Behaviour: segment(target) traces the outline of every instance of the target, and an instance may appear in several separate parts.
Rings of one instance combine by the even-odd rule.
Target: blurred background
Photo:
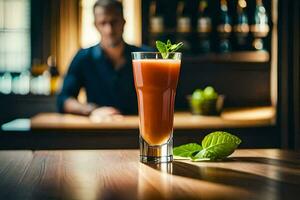
[[[224,108],[255,107],[267,107],[273,122],[265,131],[274,132],[275,138],[270,146],[282,146],[292,148],[299,147],[300,140],[299,131],[299,5],[298,1],[268,0],[178,0],[173,1],[161,0],[122,0],[126,22],[124,36],[126,42],[139,46],[143,44],[153,47],[156,40],[165,40],[169,37],[173,42],[183,41],[185,45],[180,77],[176,100],[176,111],[189,111],[187,97],[197,89],[212,86],[218,93],[226,96]],[[17,118],[29,118],[41,112],[56,112],[56,95],[60,89],[63,77],[75,53],[81,48],[86,48],[98,43],[101,39],[93,24],[93,13],[92,8],[95,0],[0,0],[0,125]],[[79,97],[81,102],[85,101],[84,90]]]

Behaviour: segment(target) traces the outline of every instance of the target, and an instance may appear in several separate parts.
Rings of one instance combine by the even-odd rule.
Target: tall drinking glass
[[[174,108],[175,97],[181,62],[181,53],[177,52],[173,53],[169,53],[168,59],[163,59],[160,53],[154,52],[133,52],[132,57],[135,86],[138,100],[139,120],[139,124],[140,134],[139,138],[140,142],[140,161],[144,163],[152,163],[171,162],[173,159],[173,130]]]

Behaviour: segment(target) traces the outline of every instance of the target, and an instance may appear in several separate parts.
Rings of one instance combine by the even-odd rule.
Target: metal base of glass
[[[172,136],[168,141],[168,142],[162,145],[151,146],[140,136],[139,140],[140,142],[140,162],[145,163],[163,163],[172,162],[173,160],[173,141]]]

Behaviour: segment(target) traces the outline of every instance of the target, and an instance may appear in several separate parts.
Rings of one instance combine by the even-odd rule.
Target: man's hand
[[[83,115],[88,116],[93,110],[97,108],[97,105],[92,103],[84,104],[79,103],[77,99],[73,98],[69,98],[65,101],[64,106],[64,111],[65,113],[69,113]]]
[[[119,121],[123,119],[123,117],[120,112],[120,111],[113,107],[101,107],[94,109],[90,114],[90,119],[94,122],[106,122],[115,121]]]

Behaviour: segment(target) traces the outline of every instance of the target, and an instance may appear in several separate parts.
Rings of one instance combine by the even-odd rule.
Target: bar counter
[[[285,199],[299,199],[300,193],[300,153],[275,149],[266,149],[238,150],[226,160],[215,162],[192,162],[185,160],[176,160],[171,164],[143,164],[139,162],[139,150],[117,149],[115,150],[88,150],[26,151],[0,151],[0,199],[83,199],[124,200],[145,199],[154,200],[165,199],[231,199],[257,199],[265,200],[270,199],[274,200]]]
[[[252,108],[226,109],[221,116],[207,116],[193,115],[188,112],[181,112],[175,113],[174,120],[174,129],[177,130],[193,129],[214,128],[225,128],[248,127],[255,127],[266,126],[274,124],[275,116],[275,111],[273,107],[256,107]],[[98,121],[86,117],[68,114],[50,113],[43,113],[36,116],[31,119],[31,130],[45,130],[74,129],[106,131],[109,130],[127,130],[138,129],[139,124],[138,121],[138,116],[125,116],[117,120],[107,121]]]
[[[95,149],[138,148],[138,139],[139,133],[138,124],[138,116],[125,116],[121,119],[110,121],[94,121],[87,117],[66,114],[52,113],[41,113],[30,119],[18,119],[3,125],[2,129],[11,130],[0,133],[0,149],[72,149],[76,148],[83,149]],[[255,107],[257,108],[229,109],[225,110],[221,116],[203,116],[193,115],[187,112],[175,113],[174,126],[174,145],[180,145],[186,143],[199,141],[207,134],[211,132],[220,130],[230,132],[238,136],[244,141],[240,146],[244,148],[276,148],[280,146],[280,136],[276,127],[275,122],[276,115],[274,107]]]

